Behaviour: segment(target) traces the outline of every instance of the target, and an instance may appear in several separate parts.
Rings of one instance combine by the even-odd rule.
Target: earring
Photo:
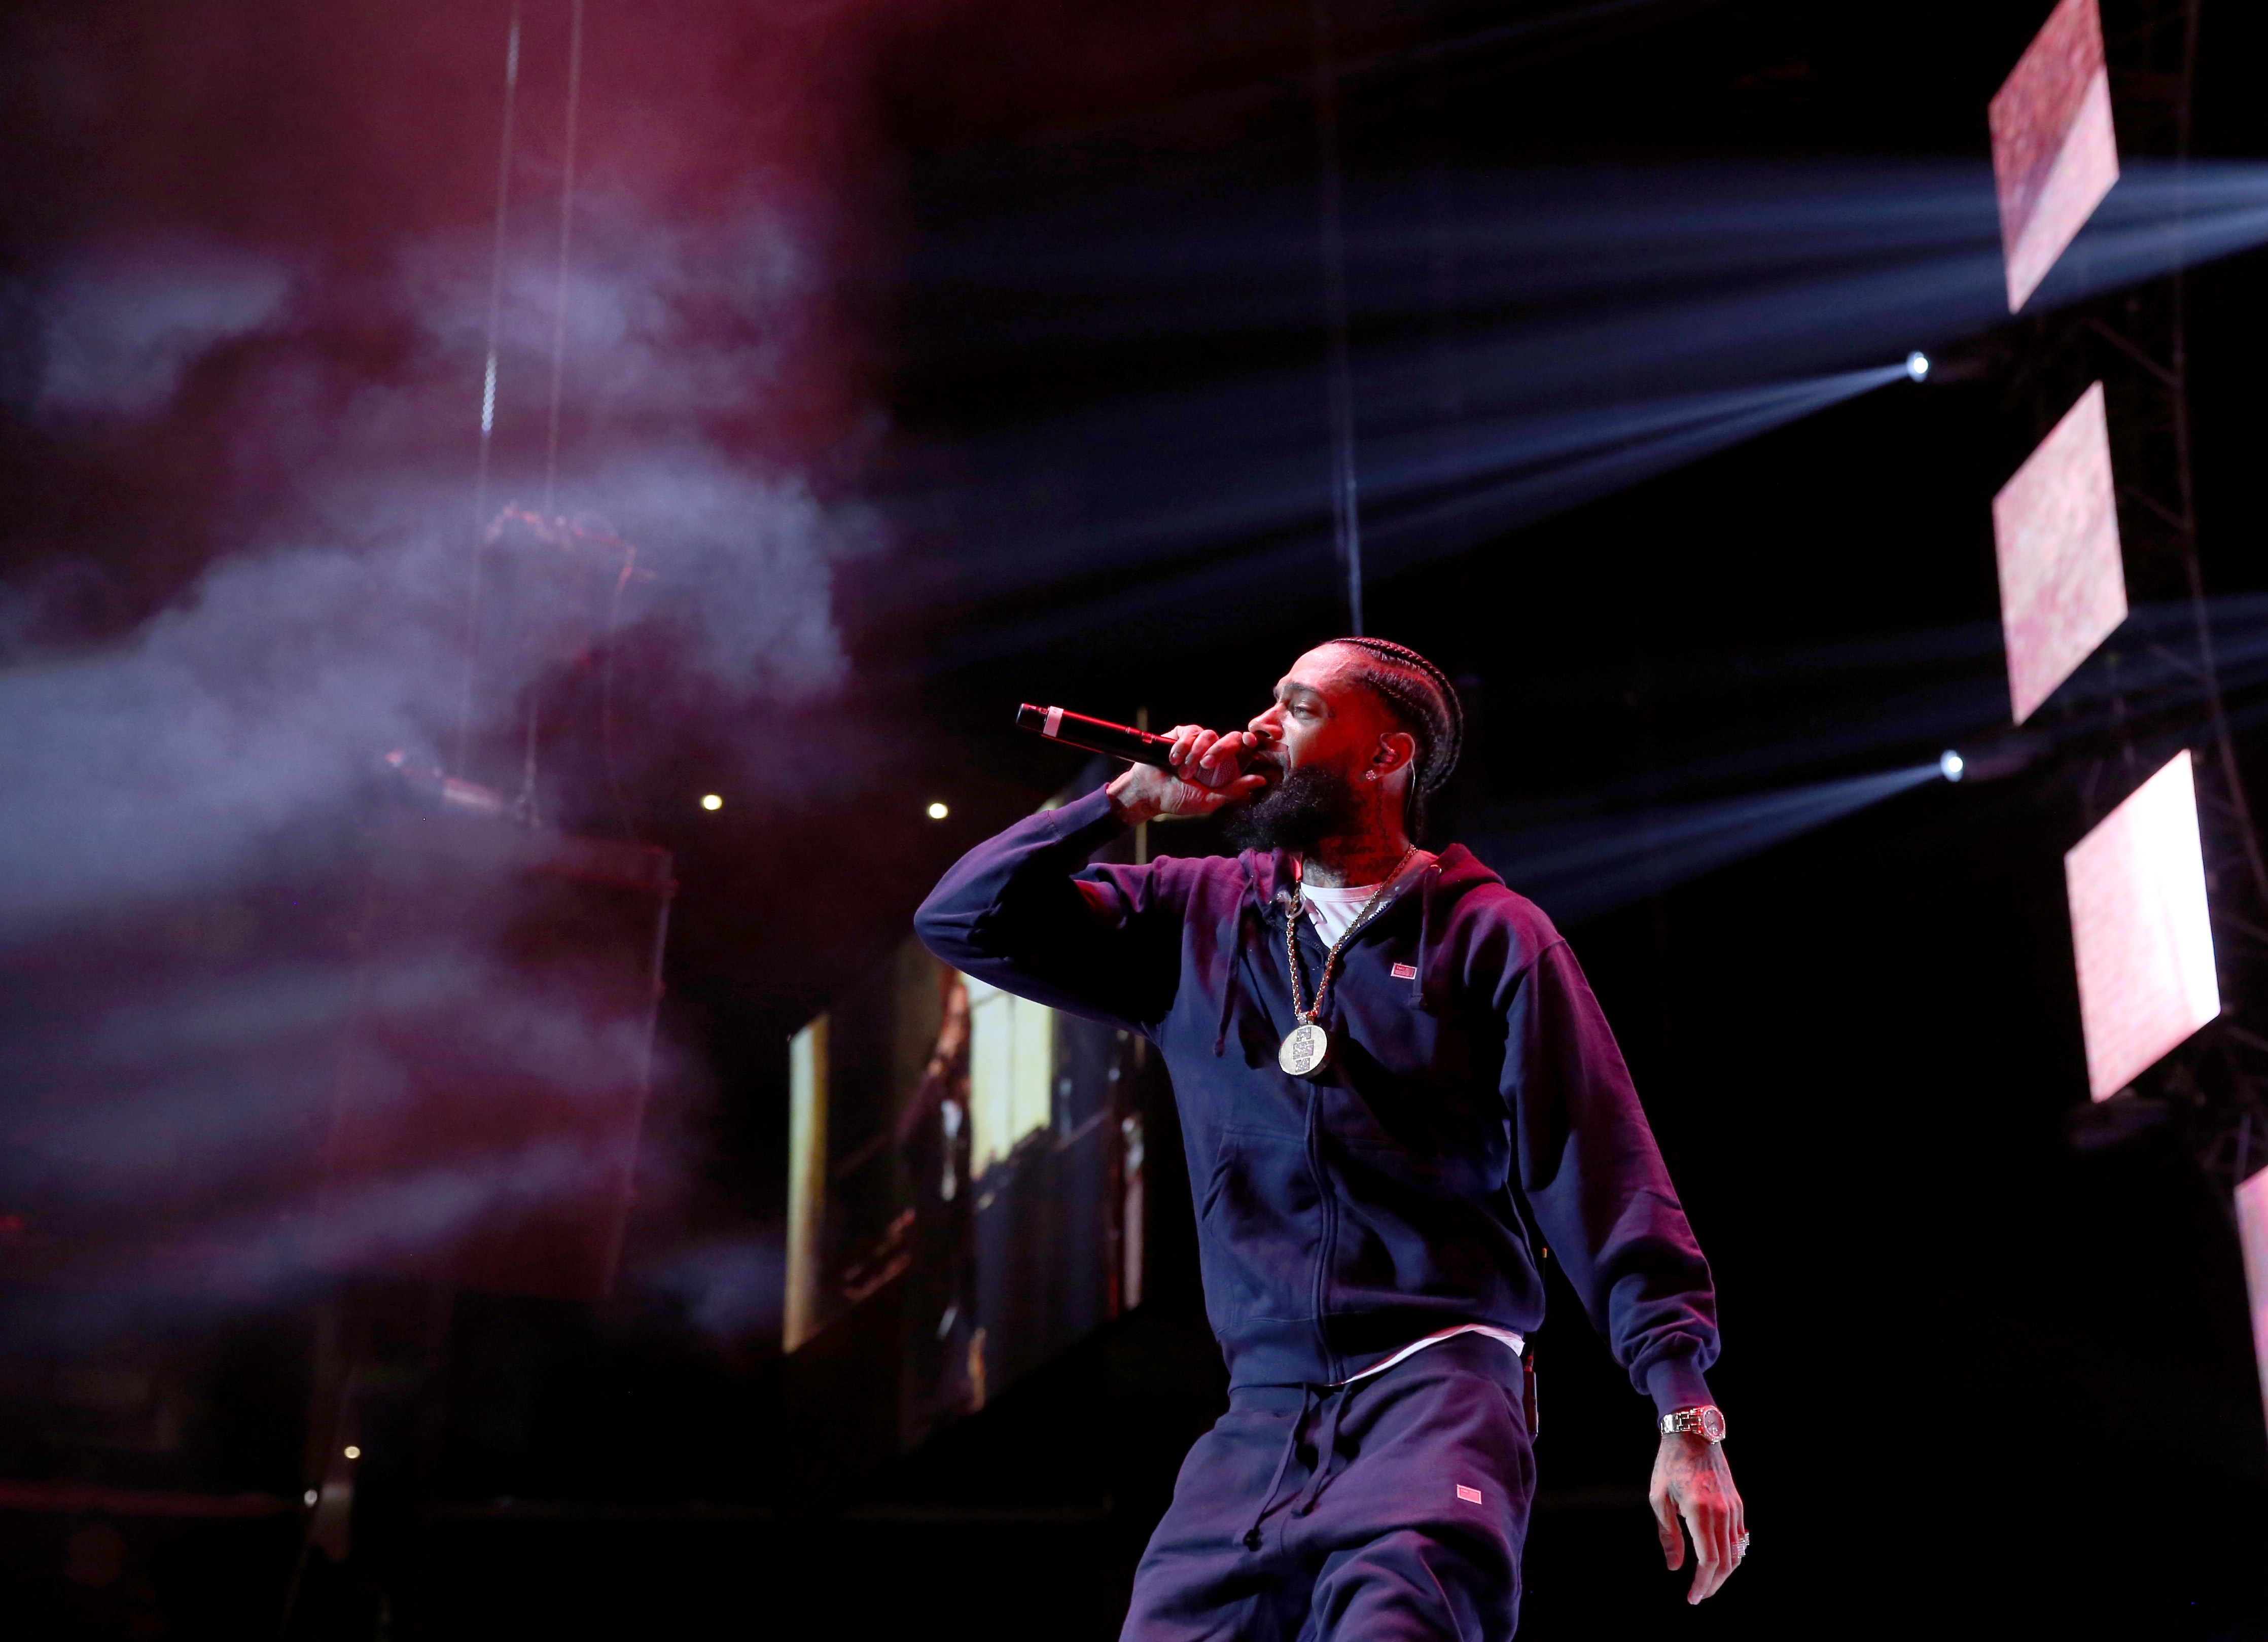
[[[1377,780],[1377,772],[1374,769],[1365,773],[1365,780],[1373,781]]]

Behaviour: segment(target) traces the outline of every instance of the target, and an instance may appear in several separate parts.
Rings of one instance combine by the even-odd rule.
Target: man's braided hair
[[[1447,675],[1413,650],[1382,639],[1348,636],[1329,642],[1359,652],[1363,659],[1355,667],[1355,675],[1375,693],[1401,727],[1411,734],[1418,746],[1405,807],[1405,828],[1414,842],[1423,831],[1429,801],[1448,780],[1460,757],[1464,731],[1462,705]]]

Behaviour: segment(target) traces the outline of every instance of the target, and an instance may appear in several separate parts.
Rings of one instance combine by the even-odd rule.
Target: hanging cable
[[[493,239],[490,294],[486,320],[484,374],[481,405],[479,456],[475,515],[476,528],[486,526],[487,491],[497,399],[501,308],[504,283],[509,204],[515,134],[517,89],[520,38],[520,3],[514,0],[510,19]]]
[[[485,364],[481,405],[472,551],[465,644],[463,693],[451,763],[454,774],[465,777],[475,698],[486,538],[488,493],[497,379],[501,306],[504,277],[510,187],[514,151],[517,91],[521,29],[521,0],[512,0],[508,33],[492,254],[491,287],[486,328]]]
[[[615,697],[617,647],[624,593],[637,573],[637,546],[623,542],[622,568],[615,578],[609,601],[600,663],[600,747],[603,768],[618,823],[629,842],[644,843],[630,812],[620,778],[616,750]]]
[[[547,429],[546,466],[541,514],[548,527],[556,527],[555,514],[558,449],[563,382],[564,337],[576,180],[576,158],[585,18],[584,0],[572,0],[571,15],[552,342]],[[524,736],[522,784],[514,812],[524,823],[533,826],[540,821],[536,795],[542,713],[540,685],[530,685]]]
[[[585,0],[574,0],[572,4],[564,139],[547,442],[547,459],[542,512],[548,519],[554,511],[563,377],[564,325],[566,314],[576,176],[576,154],[585,20]]]
[[[1344,256],[1336,68],[1334,56],[1331,0],[1314,0],[1314,92],[1318,153],[1319,247],[1323,272],[1327,350],[1327,391],[1331,451],[1331,502],[1336,556],[1346,578],[1350,633],[1359,637],[1364,631],[1363,580]]]

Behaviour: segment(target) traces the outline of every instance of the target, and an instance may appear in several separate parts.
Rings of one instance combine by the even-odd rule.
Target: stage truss
[[[2021,320],[2003,410],[2030,443],[2043,439],[2093,381],[2107,392],[2122,547],[2133,603],[2185,612],[2183,620],[2140,622],[2111,640],[2088,666],[2098,696],[2088,711],[2108,715],[2107,732],[2079,738],[2084,752],[2066,762],[2055,778],[2082,830],[2092,828],[2180,747],[2191,749],[2223,1009],[2220,1017],[2102,1107],[2080,1116],[2081,1138],[2127,1132],[2136,1101],[2169,1109],[2233,1217],[2235,1189],[2268,1160],[2268,868],[2225,704],[2199,545],[2188,384],[2187,277],[2178,264],[2171,275],[2087,304]],[[2121,150],[2186,163],[2191,152],[2202,0],[2104,0],[2104,39]],[[2066,255],[2086,255],[2083,238]]]

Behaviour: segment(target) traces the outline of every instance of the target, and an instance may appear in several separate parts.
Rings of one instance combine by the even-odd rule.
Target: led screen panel
[[[858,1408],[859,1430],[891,1433],[887,1447],[909,1447],[1140,1300],[1147,1212],[1145,1129],[1153,1101],[1171,1099],[1157,1063],[1130,1033],[1056,1012],[944,966],[909,936],[889,959],[790,1042],[790,1217],[784,1348],[832,1365],[805,1387],[815,1430]]]
[[[1990,104],[1990,121],[2010,313],[2021,309],[2120,176],[2097,0],[2063,0]]]
[[[1994,498],[1993,519],[2013,718],[2020,725],[2121,624],[2128,612],[2103,387],[2094,384]]]
[[[1045,1129],[1049,1122],[1056,1062],[1055,1012],[970,977],[965,981],[968,1022],[968,1068],[969,1177],[977,1180],[1029,1136]]]
[[[2090,1092],[2097,1101],[2116,1093],[2220,1012],[2190,754],[2185,750],[2150,778],[2066,856],[2066,867]]]
[[[2264,1410],[2268,1411],[2268,1169],[2263,1169],[2243,1182],[2235,1194],[2237,1214],[2251,1316],[2256,1359],[2263,1387]]]

